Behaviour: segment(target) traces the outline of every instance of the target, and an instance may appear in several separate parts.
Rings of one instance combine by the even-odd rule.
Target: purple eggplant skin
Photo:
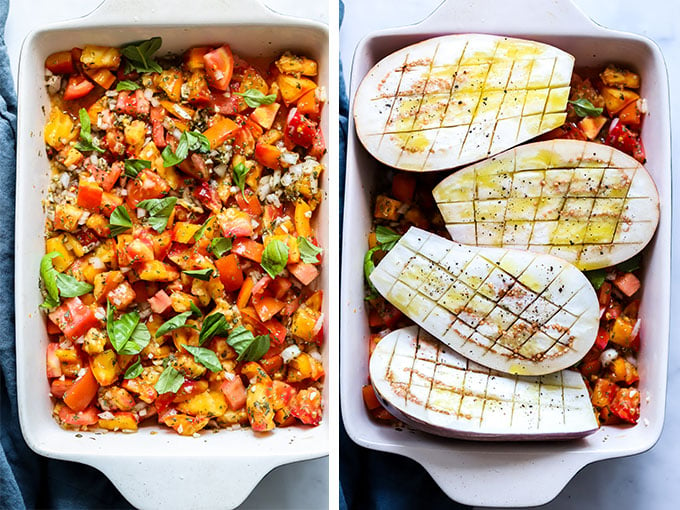
[[[441,437],[475,441],[502,442],[511,442],[560,441],[564,441],[581,439],[597,431],[598,428],[570,433],[543,433],[521,434],[514,433],[500,434],[489,434],[481,432],[475,432],[463,431],[436,426],[409,415],[398,409],[382,396],[378,389],[373,385],[374,390],[377,397],[382,406],[393,416],[405,424],[421,431]]]

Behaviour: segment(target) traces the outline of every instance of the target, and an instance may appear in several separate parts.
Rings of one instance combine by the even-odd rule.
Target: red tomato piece
[[[156,106],[151,108],[150,113],[150,117],[152,125],[152,135],[153,141],[157,148],[162,149],[166,146],[165,130],[163,126],[163,122],[165,115],[163,106]]]
[[[242,193],[236,193],[236,200],[238,205],[241,210],[246,212],[250,215],[257,218],[262,214],[262,207],[256,195],[250,189],[246,189],[244,193],[245,195],[245,199]]]
[[[311,149],[309,151],[309,155],[314,158],[318,161],[325,155],[326,151],[325,141],[323,135],[321,128],[317,128]]]
[[[85,96],[94,89],[94,85],[82,75],[74,75],[70,77],[63,95],[63,100],[73,100],[81,98]]]
[[[216,213],[220,211],[222,207],[222,204],[216,190],[207,182],[202,182],[200,186],[194,189],[194,196],[210,210]]]
[[[92,372],[91,368],[87,366],[84,374],[76,379],[73,384],[65,393],[63,399],[67,406],[74,411],[82,411],[87,408],[95,396],[99,387],[98,383]]]
[[[45,65],[53,74],[69,74],[73,73],[75,69],[73,63],[71,51],[62,51],[49,55],[46,60]]]
[[[109,192],[113,188],[124,169],[124,163],[120,161],[116,161],[109,167],[103,169],[98,166],[91,164],[89,164],[87,168],[90,172],[94,180],[101,185],[104,191]]]
[[[143,90],[139,89],[133,92],[127,91],[123,91],[119,92],[118,98],[114,109],[119,112],[134,116],[148,115],[150,111],[150,103],[144,95]]]
[[[319,271],[315,265],[302,262],[292,264],[288,264],[287,268],[292,275],[296,278],[304,285],[308,285],[318,277]]]
[[[270,320],[263,322],[263,326],[267,329],[272,340],[280,344],[284,343],[287,333],[287,329],[277,320],[272,318]]]
[[[251,218],[249,214],[236,208],[232,207],[223,210],[217,217],[220,228],[224,237],[250,237],[253,233],[253,227],[251,222]]]
[[[203,59],[208,81],[211,87],[223,91],[227,91],[232,77],[234,64],[233,56],[229,46],[226,44],[209,52],[204,55]]]
[[[611,122],[608,134],[606,139],[606,143],[632,156],[643,165],[646,161],[646,153],[642,142],[639,135],[627,128],[617,117]]]
[[[73,379],[63,379],[57,378],[59,379],[55,379],[51,382],[50,389],[50,393],[56,398],[62,398],[67,390],[73,385]]]
[[[160,198],[169,192],[170,188],[167,182],[157,174],[147,169],[140,171],[135,179],[129,179],[127,186],[128,195],[127,202],[130,207],[136,208],[139,202],[148,199]]]
[[[314,143],[314,139],[318,130],[316,123],[308,119],[294,107],[289,113],[287,122],[286,133],[292,142],[297,145],[307,148],[311,147]]]
[[[172,306],[172,302],[165,290],[161,289],[155,295],[148,299],[149,304],[153,312],[158,314],[162,314]]]
[[[280,169],[280,164],[281,150],[277,147],[273,145],[262,143],[257,143],[255,147],[255,160],[259,163],[268,168],[275,170]]]
[[[240,376],[236,375],[230,380],[225,380],[220,387],[220,389],[224,394],[231,410],[240,410],[246,405],[247,393]]]
[[[219,273],[220,280],[228,292],[234,291],[240,289],[244,281],[243,273],[239,266],[238,257],[236,254],[231,253],[215,261],[215,265]]]
[[[595,341],[595,345],[601,350],[603,350],[606,348],[609,341],[609,331],[605,328],[600,327]]]
[[[235,115],[243,111],[248,108],[242,96],[234,94],[227,96],[223,94],[217,93],[211,95],[210,106],[215,112],[224,115]]]
[[[392,197],[393,197],[402,202],[408,203],[412,202],[414,196],[416,185],[416,178],[412,175],[405,172],[397,172],[394,177],[392,183]]]
[[[610,406],[611,411],[617,416],[623,420],[633,424],[638,422],[640,415],[640,392],[635,388],[619,388]]]
[[[93,182],[87,181],[81,181],[78,188],[77,203],[79,206],[91,211],[97,211],[100,206],[102,198],[103,190],[100,186]]]
[[[285,305],[285,303],[267,295],[260,296],[253,293],[251,300],[252,304],[256,311],[261,321],[265,322],[273,318],[278,312],[282,310]]]
[[[58,415],[60,420],[65,424],[70,426],[77,427],[93,425],[98,423],[98,410],[93,405],[83,410],[75,412],[66,406],[60,408]]]
[[[641,286],[640,280],[632,273],[623,273],[617,277],[614,281],[614,285],[622,292],[629,297],[633,296],[640,288]]]
[[[57,309],[49,314],[49,318],[58,326],[67,338],[72,340],[85,334],[90,328],[99,326],[99,321],[95,316],[91,308],[83,304],[79,297],[67,298]]]
[[[52,342],[48,344],[46,352],[46,369],[48,378],[54,378],[61,377],[62,373],[61,367],[61,363],[59,359],[56,355],[56,350],[59,348],[59,344],[56,342]]]
[[[315,426],[319,424],[322,416],[321,407],[321,393],[315,388],[305,389],[300,391],[291,399],[290,406],[291,414],[300,420],[302,423]]]

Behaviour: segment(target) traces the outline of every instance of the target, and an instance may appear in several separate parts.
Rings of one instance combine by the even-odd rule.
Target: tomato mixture
[[[640,255],[616,266],[585,273],[598,293],[601,316],[599,332],[592,348],[574,368],[580,371],[590,392],[595,414],[601,424],[637,423],[640,416],[640,393],[638,389],[637,353],[640,347],[639,291],[642,284],[635,272],[640,268]],[[612,146],[632,156],[643,164],[646,158],[640,135],[643,116],[646,112],[646,104],[636,91],[640,86],[640,77],[631,71],[610,64],[599,73],[588,70],[573,75],[566,123],[539,139],[561,138],[594,141]],[[367,278],[375,265],[412,225],[448,238],[444,222],[432,197],[432,189],[441,180],[441,176],[419,175],[396,171],[376,187],[379,191],[374,202],[373,232],[369,234],[369,249],[364,260],[364,271]],[[414,323],[367,285],[367,307],[370,332],[369,357],[379,341],[394,330]],[[380,405],[371,384],[362,387],[364,403],[373,417],[387,422],[396,420]]]
[[[319,123],[326,92],[315,81],[317,62],[287,52],[264,68],[239,58],[227,45],[189,48],[183,55],[155,56],[163,41],[156,37],[117,48],[88,45],[50,55],[45,62],[47,87],[53,104],[43,133],[53,173],[47,200],[46,251],[40,270],[48,330],[47,370],[56,421],[65,428],[135,431],[141,423],[159,422],[183,435],[196,435],[205,427],[251,427],[256,433],[296,424],[317,426],[322,418],[321,392],[324,370],[319,349],[323,342],[323,294],[315,289],[323,253],[312,224],[323,193],[319,187],[325,145]]]

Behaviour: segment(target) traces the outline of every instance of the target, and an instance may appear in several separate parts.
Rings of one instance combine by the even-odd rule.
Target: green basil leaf
[[[391,250],[401,237],[401,235],[386,227],[382,226],[378,226],[376,229],[376,238],[378,242],[381,246],[381,249],[387,251]]]
[[[119,82],[116,86],[116,91],[133,91],[141,88],[141,86],[135,82],[127,80],[124,80]]]
[[[141,359],[139,356],[136,361],[131,365],[127,369],[124,375],[124,379],[133,379],[140,376],[143,371],[143,367],[141,363]]]
[[[222,371],[223,368],[215,352],[210,349],[183,344],[182,346],[190,353],[193,355],[196,362],[201,364],[210,370],[216,373]]]
[[[574,109],[575,114],[580,117],[596,117],[602,114],[604,108],[598,108],[593,105],[588,99],[584,98],[580,98],[572,101],[567,102],[572,105]]]
[[[369,277],[375,268],[375,264],[373,260],[373,254],[377,251],[381,250],[381,246],[375,246],[366,252],[363,265],[365,278],[370,290],[373,292],[377,292],[371,281]]]
[[[267,244],[262,254],[261,267],[268,273],[270,277],[274,278],[285,269],[288,259],[288,252],[289,250],[287,244],[277,239],[275,239]]]
[[[89,283],[80,281],[72,276],[60,273],[57,273],[57,284],[61,296],[65,298],[77,297],[88,293],[92,291],[94,287]]]
[[[188,148],[190,151],[206,153],[210,151],[210,143],[207,137],[202,133],[195,131],[187,131],[182,134],[186,137]]]
[[[245,188],[245,180],[249,170],[244,163],[239,163],[233,167],[232,171],[233,177],[233,181],[239,188],[244,198],[245,198],[244,192]]]
[[[170,319],[165,322],[160,326],[155,334],[156,339],[157,338],[169,332],[182,327],[185,326],[187,320],[192,314],[192,312],[183,312]]]
[[[320,247],[316,246],[305,237],[298,237],[297,240],[301,258],[302,261],[306,263],[314,264],[318,263],[318,255],[324,251]]]
[[[177,197],[168,197],[160,199],[150,199],[142,201],[136,206],[147,210],[150,216],[147,221],[151,227],[159,233],[165,230],[171,213],[177,201]]]
[[[162,42],[162,37],[154,37],[147,40],[128,44],[121,49],[122,55],[126,57],[129,67],[141,73],[145,73],[154,72],[161,73],[163,69],[153,58],[154,53],[160,49]]]
[[[133,178],[137,177],[138,173],[144,169],[148,169],[151,168],[151,162],[146,160],[138,159],[125,159],[124,162],[125,175],[129,177]]]
[[[209,268],[204,269],[196,270],[191,270],[183,271],[183,273],[187,275],[203,281],[209,281],[213,273],[213,269]]]
[[[135,327],[132,333],[120,352],[120,354],[131,355],[138,354],[150,343],[151,335],[146,325],[142,323],[138,323]]]
[[[225,316],[219,311],[204,318],[201,330],[199,333],[199,345],[202,345],[215,336],[226,336],[229,331],[228,324]]]
[[[200,239],[204,234],[210,223],[213,216],[210,216],[196,232],[194,233],[193,238],[195,241],[199,241]]]
[[[257,361],[267,352],[270,346],[270,339],[268,335],[263,335],[256,337],[248,330],[242,326],[238,326],[232,330],[227,339],[227,343],[237,352],[238,356],[237,361]]]
[[[115,208],[110,217],[110,222],[109,226],[110,230],[110,236],[112,237],[121,234],[132,227],[132,222],[128,212],[124,205],[120,205]]]
[[[43,308],[53,308],[59,305],[59,290],[57,282],[59,272],[53,267],[52,259],[61,256],[60,252],[54,251],[43,256],[40,265],[40,276],[44,284],[47,295],[44,302],[40,306]]]
[[[226,254],[232,248],[233,242],[232,238],[218,237],[212,240],[209,249],[215,256],[215,257],[220,258]]]
[[[176,393],[185,381],[184,376],[179,371],[172,367],[165,367],[154,387],[159,394],[170,393]]]
[[[606,277],[606,273],[607,273],[605,269],[595,269],[597,270],[585,271],[584,273],[595,289],[598,291],[604,282]]]
[[[186,139],[184,139],[185,143],[182,145],[182,139],[180,139],[180,143],[177,147],[176,152],[173,152],[170,146],[171,145],[167,145],[162,152],[163,164],[166,168],[180,164],[187,157],[188,153],[188,146],[186,143]]]
[[[275,94],[266,95],[259,90],[255,89],[248,89],[244,92],[235,94],[242,96],[245,102],[248,106],[252,108],[256,108],[259,106],[272,104],[277,99]]]
[[[616,268],[620,271],[627,273],[632,272],[639,269],[641,260],[641,254],[638,254],[633,257],[616,265]]]
[[[202,312],[196,305],[192,300],[190,303],[190,307],[193,314],[195,316],[199,318],[203,316],[203,314]]]
[[[81,139],[76,143],[75,148],[81,151],[96,151],[102,153],[106,152],[105,150],[94,144],[91,133],[91,124],[89,116],[85,108],[81,108],[79,111],[79,115],[81,126],[79,137]]]

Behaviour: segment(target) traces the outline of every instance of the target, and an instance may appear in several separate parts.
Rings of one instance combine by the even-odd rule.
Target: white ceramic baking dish
[[[647,98],[650,113],[645,119],[642,135],[648,154],[647,168],[655,180],[661,196],[661,220],[655,238],[645,251],[643,280],[641,348],[639,360],[642,399],[641,420],[635,427],[604,427],[586,439],[568,442],[518,443],[485,443],[448,440],[418,432],[378,425],[368,416],[361,397],[361,386],[367,382],[368,337],[369,333],[365,314],[362,264],[371,222],[371,196],[375,174],[386,170],[363,149],[357,138],[351,118],[349,128],[343,245],[341,304],[341,401],[344,424],[351,438],[361,446],[408,456],[422,464],[450,497],[462,503],[481,506],[528,506],[546,503],[557,495],[579,469],[595,461],[643,452],[655,444],[663,427],[669,335],[671,220],[671,155],[667,72],[661,52],[653,42],[640,36],[609,30],[595,24],[567,0],[469,0],[459,1],[449,0],[420,24],[370,34],[360,42],[355,52],[351,75],[350,98],[354,94],[362,78],[374,64],[391,52],[420,40],[445,34],[477,32],[524,37],[552,44],[574,55],[577,67],[602,65],[612,61],[631,66],[642,75],[642,95]]]
[[[21,427],[25,440],[34,451],[45,456],[88,464],[104,472],[133,506],[145,508],[232,508],[241,503],[266,473],[282,464],[325,456],[328,452],[330,423],[334,418],[330,411],[329,398],[333,391],[326,386],[324,393],[325,417],[318,428],[292,427],[257,436],[249,428],[238,431],[203,432],[200,438],[180,437],[169,429],[156,426],[142,427],[137,434],[103,434],[70,432],[61,429],[52,418],[48,383],[45,377],[45,348],[47,341],[43,318],[38,310],[41,299],[38,286],[39,263],[44,250],[43,226],[44,214],[40,204],[48,184],[48,167],[42,134],[49,103],[43,80],[45,58],[52,52],[91,43],[113,46],[158,35],[163,38],[162,52],[178,52],[195,45],[228,42],[235,52],[246,58],[272,58],[287,49],[304,53],[320,62],[319,83],[329,88],[329,71],[337,68],[335,60],[329,58],[328,27],[315,22],[287,17],[274,13],[256,0],[193,0],[189,3],[176,0],[108,0],[90,15],[33,32],[23,43],[18,80],[19,100],[17,158],[16,265],[16,337],[18,390]],[[327,268],[337,267],[337,213],[337,190],[336,154],[330,142],[329,171],[324,173],[323,184],[327,199],[321,207],[317,228],[321,242],[326,247],[325,266],[319,284],[324,291],[327,340],[323,353],[326,368],[337,329],[337,273]],[[322,126],[326,134],[335,116],[328,116],[333,104],[325,109]]]

